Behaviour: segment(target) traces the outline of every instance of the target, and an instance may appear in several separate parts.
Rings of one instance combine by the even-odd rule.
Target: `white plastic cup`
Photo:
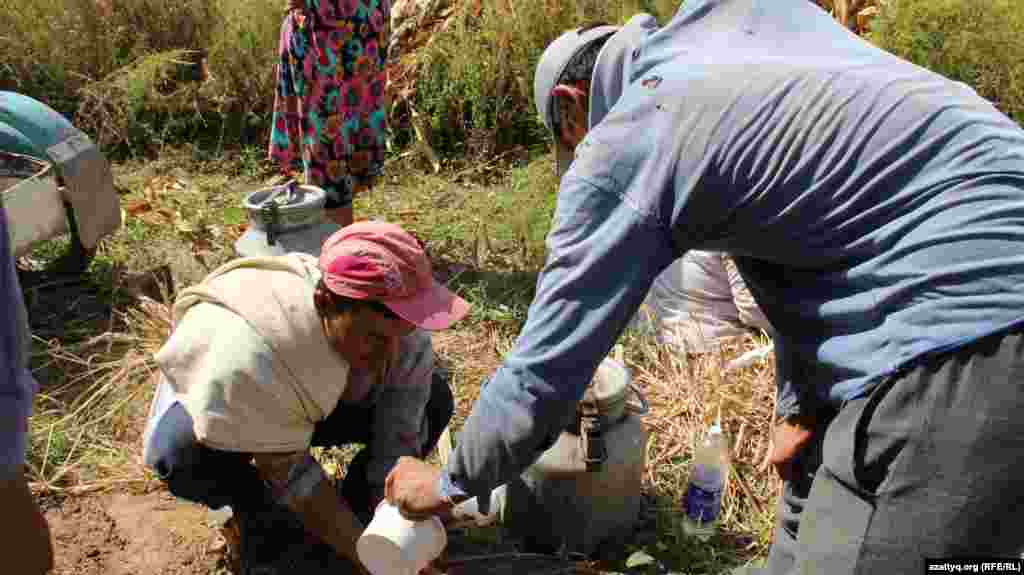
[[[411,521],[403,517],[397,508],[384,500],[377,506],[373,518],[357,542],[357,552],[360,559],[372,575],[415,575],[440,555],[447,543],[445,528],[437,516],[423,521]]]

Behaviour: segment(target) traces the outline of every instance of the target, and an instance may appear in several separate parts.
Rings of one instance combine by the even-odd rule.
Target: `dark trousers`
[[[924,559],[971,555],[1018,557],[1024,547],[1024,531],[1019,527],[1024,507],[1024,337],[1019,332],[987,338],[928,361],[880,385],[866,397],[846,403],[832,419],[823,423],[816,442],[802,452],[800,480],[787,483],[778,511],[779,520],[766,571],[772,575],[797,573],[835,575],[889,573],[924,573]]]
[[[215,509],[229,504],[236,513],[270,511],[275,507],[268,490],[250,462],[252,455],[209,449],[198,442],[193,431],[193,421],[181,404],[175,404],[163,417],[153,433],[146,465],[155,470],[174,495]],[[333,447],[355,443],[371,445],[370,433],[374,415],[374,408],[345,405],[339,402],[338,407],[324,420],[316,425],[312,445],[318,447]],[[446,377],[440,370],[434,372],[431,392],[425,411],[428,429],[427,439],[421,455],[426,455],[433,449],[454,412],[454,399]],[[341,489],[341,494],[365,526],[372,516],[371,502],[373,498],[366,476],[366,467],[372,455],[367,446],[360,451],[348,467]]]

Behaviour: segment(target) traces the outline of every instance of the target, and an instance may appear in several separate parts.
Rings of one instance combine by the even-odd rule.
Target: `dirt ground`
[[[55,575],[230,575],[223,539],[209,522],[207,508],[175,498],[162,491],[143,495],[121,494],[70,499],[47,511],[55,553]],[[354,572],[349,562],[337,557],[328,546],[308,537],[298,526],[284,527],[281,515],[266,517],[271,522],[251,527],[252,555],[248,555],[254,569],[277,575],[344,575]]]
[[[55,575],[232,575],[224,556],[222,539],[208,522],[205,508],[179,500],[163,491],[143,495],[121,494],[70,498],[49,507],[45,513],[50,526],[55,554]],[[469,539],[456,532],[449,534],[449,546],[445,555],[450,558],[472,556],[489,561],[455,562],[445,570],[450,575],[521,575],[526,572],[541,575],[571,575],[601,573],[570,562],[511,557],[514,547]],[[330,558],[323,544],[294,543],[273,544],[280,552],[273,562],[273,573],[294,575],[345,575],[353,570],[338,559]]]
[[[221,562],[222,552],[215,549],[220,539],[216,532],[206,524],[206,510],[196,505],[179,501],[163,492],[144,495],[119,494],[68,499],[46,512],[51,531],[55,555],[55,575],[130,575],[141,574],[164,575],[206,575],[226,572]]]

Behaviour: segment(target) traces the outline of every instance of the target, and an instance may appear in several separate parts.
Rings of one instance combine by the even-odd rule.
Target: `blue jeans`
[[[194,433],[192,419],[180,403],[176,403],[160,420],[150,437],[145,464],[156,471],[174,495],[215,509],[228,505],[237,513],[271,511],[275,506],[268,490],[250,462],[251,454],[229,452],[209,448],[199,443]],[[346,405],[339,402],[338,406],[327,418],[316,425],[312,441],[314,447],[335,447],[353,443],[370,444],[370,432],[374,415],[374,408]],[[454,400],[446,376],[435,370],[432,379],[431,394],[425,409],[428,431],[422,454],[427,454],[433,449],[454,412]],[[372,455],[367,447],[360,451],[348,467],[341,489],[341,495],[365,525],[372,516],[371,504],[374,498],[366,476],[366,467]]]

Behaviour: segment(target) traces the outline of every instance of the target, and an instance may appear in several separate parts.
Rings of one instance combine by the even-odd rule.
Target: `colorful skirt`
[[[291,11],[281,27],[277,81],[269,155],[287,173],[302,166],[308,184],[322,187],[328,194],[327,208],[351,206],[353,191],[372,185],[384,163],[386,130],[385,89],[387,80],[385,66],[389,35],[390,0],[306,0],[305,8]]]

